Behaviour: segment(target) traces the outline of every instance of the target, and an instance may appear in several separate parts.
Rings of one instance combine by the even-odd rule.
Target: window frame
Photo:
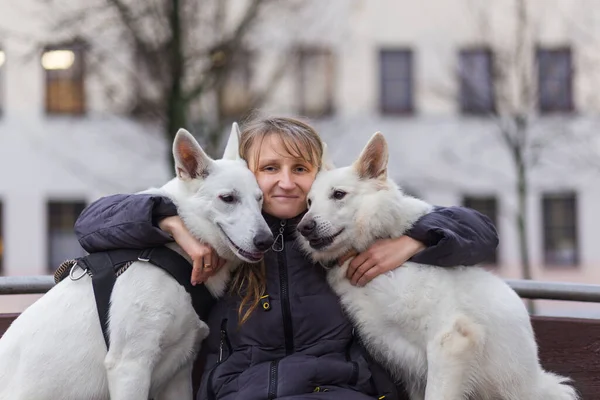
[[[397,48],[381,48],[379,51],[379,85],[380,89],[379,106],[380,112],[384,115],[412,115],[415,111],[415,84],[414,80],[415,72],[415,56],[413,50],[407,47],[401,47]],[[406,55],[407,69],[407,76],[401,80],[405,81],[408,89],[407,97],[408,103],[398,107],[392,106],[386,103],[386,87],[389,81],[395,81],[401,79],[386,79],[386,71],[385,58],[394,55]]]
[[[567,46],[555,47],[544,47],[538,46],[536,49],[536,62],[537,84],[537,99],[538,111],[543,114],[569,113],[575,111],[574,100],[574,74],[573,53],[571,47]],[[543,81],[548,81],[542,75],[542,70],[551,68],[542,64],[542,60],[555,56],[566,53],[569,67],[566,90],[568,98],[566,100],[566,106],[557,106],[557,103],[552,100],[544,100],[543,91]]]
[[[45,47],[41,54],[42,58],[47,52],[65,50],[74,52],[75,57],[74,64],[70,68],[78,69],[73,73],[74,77],[68,78],[61,78],[57,76],[67,70],[57,70],[47,69],[42,66],[44,73],[44,82],[45,86],[44,90],[45,100],[44,104],[46,116],[84,116],[87,112],[86,83],[87,70],[86,65],[86,57],[87,47],[82,40],[76,40],[72,42],[50,45]],[[79,97],[79,105],[68,108],[63,105],[61,107],[60,97],[53,93],[51,87],[52,83],[61,80],[72,82],[72,83],[77,92],[71,96]]]

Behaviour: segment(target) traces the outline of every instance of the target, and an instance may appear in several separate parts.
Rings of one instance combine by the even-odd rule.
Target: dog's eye
[[[312,200],[310,199],[308,199],[307,202],[308,207],[310,207],[312,203]]]
[[[346,195],[347,193],[341,190],[335,190],[332,195],[332,196],[335,200],[339,200],[343,199]]]
[[[235,201],[235,197],[232,195],[227,194],[223,195],[220,195],[219,198],[221,200],[225,203],[229,204],[234,202]]]

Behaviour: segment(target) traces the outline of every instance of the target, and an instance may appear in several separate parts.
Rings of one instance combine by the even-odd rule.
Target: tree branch
[[[210,64],[201,75],[200,81],[193,85],[184,96],[187,102],[192,101],[204,92],[212,88],[218,79],[214,78],[220,74],[216,71],[221,68],[232,68],[232,55],[241,49],[242,41],[255,20],[262,5],[269,0],[252,0],[240,22],[229,38],[225,39],[212,48],[208,53],[214,56],[220,53],[226,60],[224,66],[214,63],[212,59]]]
[[[156,62],[156,54],[152,49],[150,44],[143,37],[138,30],[135,23],[135,19],[130,9],[120,0],[107,0],[116,10],[118,15],[127,31],[135,43],[135,46],[142,54],[146,58],[150,61]]]
[[[285,54],[282,55],[282,60],[278,66],[276,67],[267,84],[264,88],[257,93],[254,93],[250,101],[250,108],[253,109],[261,106],[265,102],[284,76],[287,70],[294,62],[294,57],[290,54],[294,52],[289,52],[287,55]]]

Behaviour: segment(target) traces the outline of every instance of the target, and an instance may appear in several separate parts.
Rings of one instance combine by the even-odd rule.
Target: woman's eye
[[[220,195],[219,198],[221,200],[225,203],[229,204],[234,202],[235,201],[235,197],[232,195]]]
[[[340,200],[344,198],[346,195],[348,193],[341,190],[335,190],[333,193],[333,198],[336,200]]]

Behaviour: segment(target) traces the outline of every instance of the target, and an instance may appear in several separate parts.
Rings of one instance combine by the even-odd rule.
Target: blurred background
[[[466,205],[487,214],[497,226],[501,245],[484,266],[502,277],[600,284],[600,134],[600,1],[591,0],[245,0],[3,0],[0,9],[0,275],[50,275],[62,261],[84,254],[73,233],[73,223],[86,205],[103,195],[134,192],[165,183],[173,174],[171,141],[180,126],[190,130],[213,157],[219,157],[232,120],[242,122],[253,115],[281,115],[301,117],[316,127],[327,142],[336,165],[351,164],[373,132],[382,131],[391,146],[390,174],[407,192],[436,205]],[[535,314],[600,318],[600,305],[569,302],[535,301]],[[0,312],[20,312],[38,296],[0,296]]]

